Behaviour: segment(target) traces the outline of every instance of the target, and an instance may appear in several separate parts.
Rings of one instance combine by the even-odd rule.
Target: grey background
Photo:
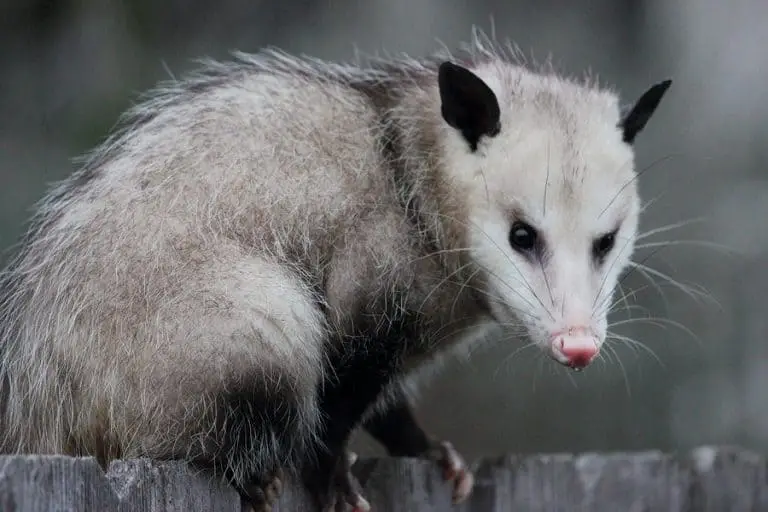
[[[656,289],[635,272],[624,282],[627,290],[637,290],[631,322],[618,313],[616,331],[643,344],[648,350],[614,342],[616,355],[580,374],[569,374],[530,349],[514,355],[519,342],[502,342],[466,361],[453,362],[424,391],[419,413],[434,434],[449,438],[470,457],[507,451],[534,452],[634,449],[682,449],[701,444],[739,444],[762,451],[768,446],[767,386],[768,382],[768,178],[767,163],[768,93],[768,3],[761,0],[595,0],[591,1],[519,0],[286,0],[282,1],[238,0],[3,0],[0,13],[0,247],[14,245],[32,206],[48,184],[74,170],[70,160],[99,141],[141,90],[193,66],[193,59],[204,56],[225,58],[230,50],[256,51],[265,44],[329,59],[349,59],[355,50],[424,53],[469,39],[472,23],[517,43],[526,53],[540,59],[550,54],[563,71],[576,74],[589,67],[631,102],[652,83],[671,76],[676,82],[638,143],[638,167],[654,166],[641,176],[643,199],[654,200],[643,215],[644,231],[698,218],[698,222],[642,240],[667,244],[644,263],[684,284],[706,288],[709,299],[699,301],[655,275]],[[638,262],[660,247],[652,246],[639,250]],[[377,449],[363,437],[359,446]],[[727,249],[690,241],[716,242]]]

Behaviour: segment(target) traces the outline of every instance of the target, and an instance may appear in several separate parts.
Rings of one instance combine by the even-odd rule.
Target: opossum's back
[[[192,95],[160,111],[150,121],[127,134],[123,148],[93,173],[91,182],[81,188],[81,197],[61,221],[77,224],[87,220],[94,224],[112,223],[117,233],[133,233],[151,245],[171,232],[186,236],[189,230],[245,239],[250,243],[274,241],[274,237],[292,237],[302,244],[334,228],[332,224],[355,217],[356,211],[386,199],[389,181],[382,169],[376,140],[378,127],[376,115],[366,100],[341,84],[315,83],[308,79],[256,75]],[[106,239],[110,229],[101,225],[94,235]],[[143,251],[152,249],[140,243]]]
[[[24,393],[24,374],[44,384],[27,390],[40,416],[57,403],[79,403],[83,418],[57,417],[50,420],[82,423],[82,432],[96,427],[126,393],[134,398],[152,390],[146,368],[153,368],[169,379],[166,368],[198,353],[218,355],[220,340],[238,341],[223,330],[250,333],[256,326],[275,324],[270,342],[294,327],[275,323],[271,317],[294,319],[303,332],[291,337],[304,342],[287,359],[280,355],[292,348],[286,344],[260,348],[254,355],[256,368],[270,358],[312,383],[310,368],[316,369],[322,324],[315,312],[307,284],[295,274],[288,253],[303,252],[306,259],[320,259],[330,236],[343,236],[344,225],[387,198],[389,180],[381,171],[375,140],[376,117],[365,101],[336,86],[262,76],[243,79],[179,97],[160,108],[150,103],[141,121],[114,144],[96,153],[87,173],[61,186],[42,209],[43,228],[30,238],[13,272],[16,278],[11,304],[4,314],[13,314],[12,353],[3,359],[17,393]],[[275,304],[262,296],[275,292],[288,299],[284,311],[274,312]],[[231,278],[236,269],[247,269],[247,277],[223,283],[222,274]],[[39,446],[61,446],[64,440],[39,440]],[[207,375],[223,375],[218,366],[209,365]],[[186,364],[194,377],[205,373]],[[183,330],[201,327],[194,337]],[[46,433],[63,430],[53,423]],[[126,425],[135,411],[126,411]],[[238,369],[228,361],[223,368]],[[206,355],[199,362],[216,360]],[[16,396],[16,411],[23,409]]]
[[[209,277],[203,269],[236,266],[249,251],[281,264],[292,253],[302,252],[305,259],[319,261],[332,233],[336,236],[365,209],[386,200],[388,179],[379,170],[378,154],[375,147],[375,116],[364,101],[338,86],[312,84],[306,80],[255,76],[179,99],[125,135],[124,142],[92,172],[89,180],[72,186],[66,201],[52,202],[48,208],[49,224],[35,239],[19,269],[26,274],[22,287],[32,294],[22,307],[30,325],[43,317],[58,320],[36,329],[41,336],[52,336],[55,344],[67,345],[67,339],[81,338],[84,342],[99,329],[101,338],[120,337],[152,319],[160,305],[182,299],[190,286],[199,286]]]

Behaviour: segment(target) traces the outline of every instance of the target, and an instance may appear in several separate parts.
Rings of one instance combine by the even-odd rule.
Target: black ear
[[[446,122],[454,128],[460,131],[469,144],[472,151],[476,151],[479,140],[482,136],[494,137],[500,130],[500,108],[495,94],[485,82],[469,70],[465,68],[450,62],[444,62],[439,66],[438,80],[441,102],[441,113]]]
[[[622,129],[624,143],[633,144],[636,137],[640,131],[642,131],[646,124],[653,114],[660,103],[662,98],[672,83],[669,79],[654,85],[643,94],[628,113],[624,117],[618,126]]]

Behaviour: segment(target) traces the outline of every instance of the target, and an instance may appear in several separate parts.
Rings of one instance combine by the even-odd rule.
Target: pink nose
[[[590,330],[583,328],[573,328],[555,337],[554,348],[559,355],[558,359],[564,364],[575,369],[582,369],[589,365],[599,353],[599,345],[597,340],[592,334]]]
[[[586,348],[566,349],[561,351],[567,360],[567,365],[573,368],[583,368],[589,365],[597,354],[598,353],[597,349],[593,347],[594,348]]]

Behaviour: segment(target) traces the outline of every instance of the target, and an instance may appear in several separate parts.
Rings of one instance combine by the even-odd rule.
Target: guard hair
[[[161,83],[124,114],[108,138],[77,161],[78,170],[46,191],[14,258],[3,273],[0,318],[0,446],[5,453],[60,453],[97,456],[104,465],[116,457],[182,458],[230,476],[235,483],[309,458],[324,442],[333,378],[343,379],[344,361],[357,361],[360,380],[378,372],[364,371],[374,353],[390,362],[385,387],[405,381],[455,348],[470,346],[490,329],[501,327],[528,338],[559,362],[578,368],[596,354],[605,336],[605,314],[618,278],[632,254],[639,210],[631,142],[659,104],[659,88],[633,114],[629,140],[616,93],[591,80],[560,76],[549,66],[527,62],[513,46],[502,46],[476,29],[470,42],[454,53],[444,50],[426,58],[373,57],[339,65],[270,48],[257,54],[235,53],[230,61],[202,60],[195,72]]]

